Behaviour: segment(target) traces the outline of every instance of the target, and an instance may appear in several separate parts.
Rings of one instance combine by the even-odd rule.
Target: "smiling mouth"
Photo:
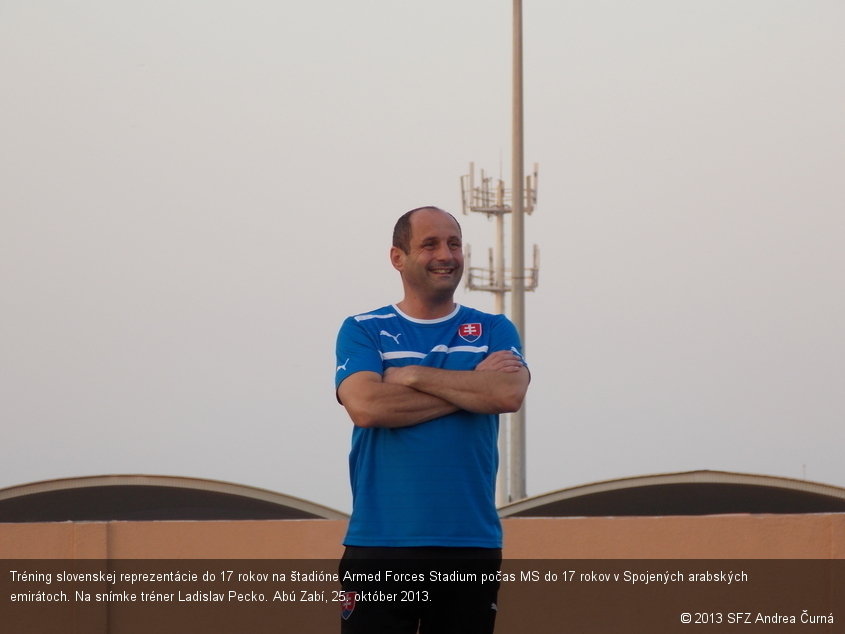
[[[453,267],[432,267],[428,269],[430,273],[437,275],[449,275],[453,274],[457,269]]]

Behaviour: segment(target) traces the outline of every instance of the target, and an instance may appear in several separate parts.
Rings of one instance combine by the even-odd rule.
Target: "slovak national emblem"
[[[347,591],[343,593],[343,600],[341,604],[342,612],[342,618],[345,620],[349,619],[355,608],[357,596],[357,591]]]
[[[481,323],[466,323],[459,326],[458,333],[461,338],[470,343],[473,343],[479,339],[482,333],[482,327]]]

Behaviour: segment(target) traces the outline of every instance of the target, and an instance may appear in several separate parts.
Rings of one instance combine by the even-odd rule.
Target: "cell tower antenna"
[[[526,347],[524,293],[536,289],[538,281],[539,252],[535,244],[533,266],[526,269],[524,262],[524,215],[532,212],[536,203],[537,189],[537,167],[535,163],[533,174],[526,177],[524,172],[522,0],[513,0],[512,75],[512,149],[511,172],[512,192],[507,191],[501,178],[494,180],[481,173],[480,181],[476,183],[474,164],[470,164],[470,173],[461,178],[463,208],[464,213],[479,212],[496,218],[496,246],[489,256],[489,267],[475,267],[471,266],[469,246],[465,259],[465,269],[468,273],[466,283],[469,290],[482,290],[495,293],[497,310],[504,313],[504,293],[511,292],[511,305],[510,318],[522,338],[522,345]],[[526,497],[525,402],[523,406],[508,417],[500,431],[500,467],[497,484],[497,501],[500,505]],[[504,216],[507,212],[511,214],[511,274],[507,279],[504,261]]]
[[[512,191],[506,188],[503,180],[487,176],[482,169],[477,175],[474,163],[469,164],[469,173],[461,177],[462,201],[463,214],[467,215],[472,212],[481,213],[495,220],[495,237],[494,246],[488,250],[487,266],[473,266],[471,248],[467,244],[465,256],[466,286],[468,290],[492,292],[494,296],[494,312],[505,314],[505,295],[512,290],[512,272],[505,267],[505,215],[512,213]],[[515,492],[511,484],[513,477],[512,444],[509,440],[513,415],[501,417],[499,444],[501,460],[497,481],[497,502],[500,506],[524,497],[524,491]],[[535,163],[532,173],[526,177],[523,189],[523,211],[532,214],[537,201],[538,167]],[[539,282],[539,249],[535,243],[533,250],[533,266],[524,267],[523,287],[525,291],[535,291]]]

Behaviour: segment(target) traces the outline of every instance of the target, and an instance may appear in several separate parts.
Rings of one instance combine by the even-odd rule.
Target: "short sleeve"
[[[518,331],[512,322],[508,318],[503,315],[497,315],[494,319],[492,326],[489,344],[489,351],[490,353],[502,350],[510,350],[516,354],[522,359],[523,363],[527,366],[523,353],[522,346]]]
[[[345,319],[338,334],[336,346],[336,364],[335,389],[350,375],[362,371],[369,371],[381,374],[383,370],[383,365],[380,350],[367,331],[353,317]]]

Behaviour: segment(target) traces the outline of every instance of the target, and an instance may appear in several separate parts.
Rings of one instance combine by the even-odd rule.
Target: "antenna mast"
[[[503,180],[487,176],[482,169],[477,177],[474,163],[470,163],[469,173],[461,177],[462,205],[464,215],[473,212],[482,213],[495,220],[495,245],[488,251],[487,266],[473,266],[471,248],[468,244],[465,252],[466,287],[470,290],[490,292],[494,294],[494,312],[505,314],[505,294],[512,291],[513,273],[505,267],[505,229],[504,216],[513,212],[513,192],[506,188]],[[500,464],[497,480],[497,504],[503,505],[524,497],[524,462],[515,464],[515,453],[512,439],[514,414],[502,416],[499,440]],[[537,200],[538,167],[535,163],[533,173],[526,177],[522,193],[522,208],[527,213],[532,213]],[[533,291],[538,287],[539,269],[539,248],[533,245],[533,264],[519,273],[524,291]],[[512,481],[516,472],[517,476],[521,472],[522,486],[514,490]]]
[[[495,256],[491,251],[489,268],[471,267],[469,246],[466,253],[467,287],[471,290],[483,290],[496,293],[496,311],[504,312],[504,293],[510,291],[512,295],[511,318],[526,348],[524,293],[535,289],[538,281],[538,248],[534,246],[534,266],[526,269],[524,265],[524,214],[532,212],[536,202],[537,166],[531,176],[524,178],[522,12],[522,0],[513,0],[512,77],[512,173],[513,192],[508,193],[500,179],[495,182],[482,173],[479,187],[475,184],[474,165],[470,163],[470,174],[461,178],[463,210],[481,212],[496,218],[496,241]],[[497,503],[501,505],[526,497],[525,435],[525,403],[521,409],[507,417],[505,434],[500,430],[499,442],[501,459],[497,483]],[[504,234],[503,215],[512,212],[512,268],[509,286],[507,281],[504,262]]]

